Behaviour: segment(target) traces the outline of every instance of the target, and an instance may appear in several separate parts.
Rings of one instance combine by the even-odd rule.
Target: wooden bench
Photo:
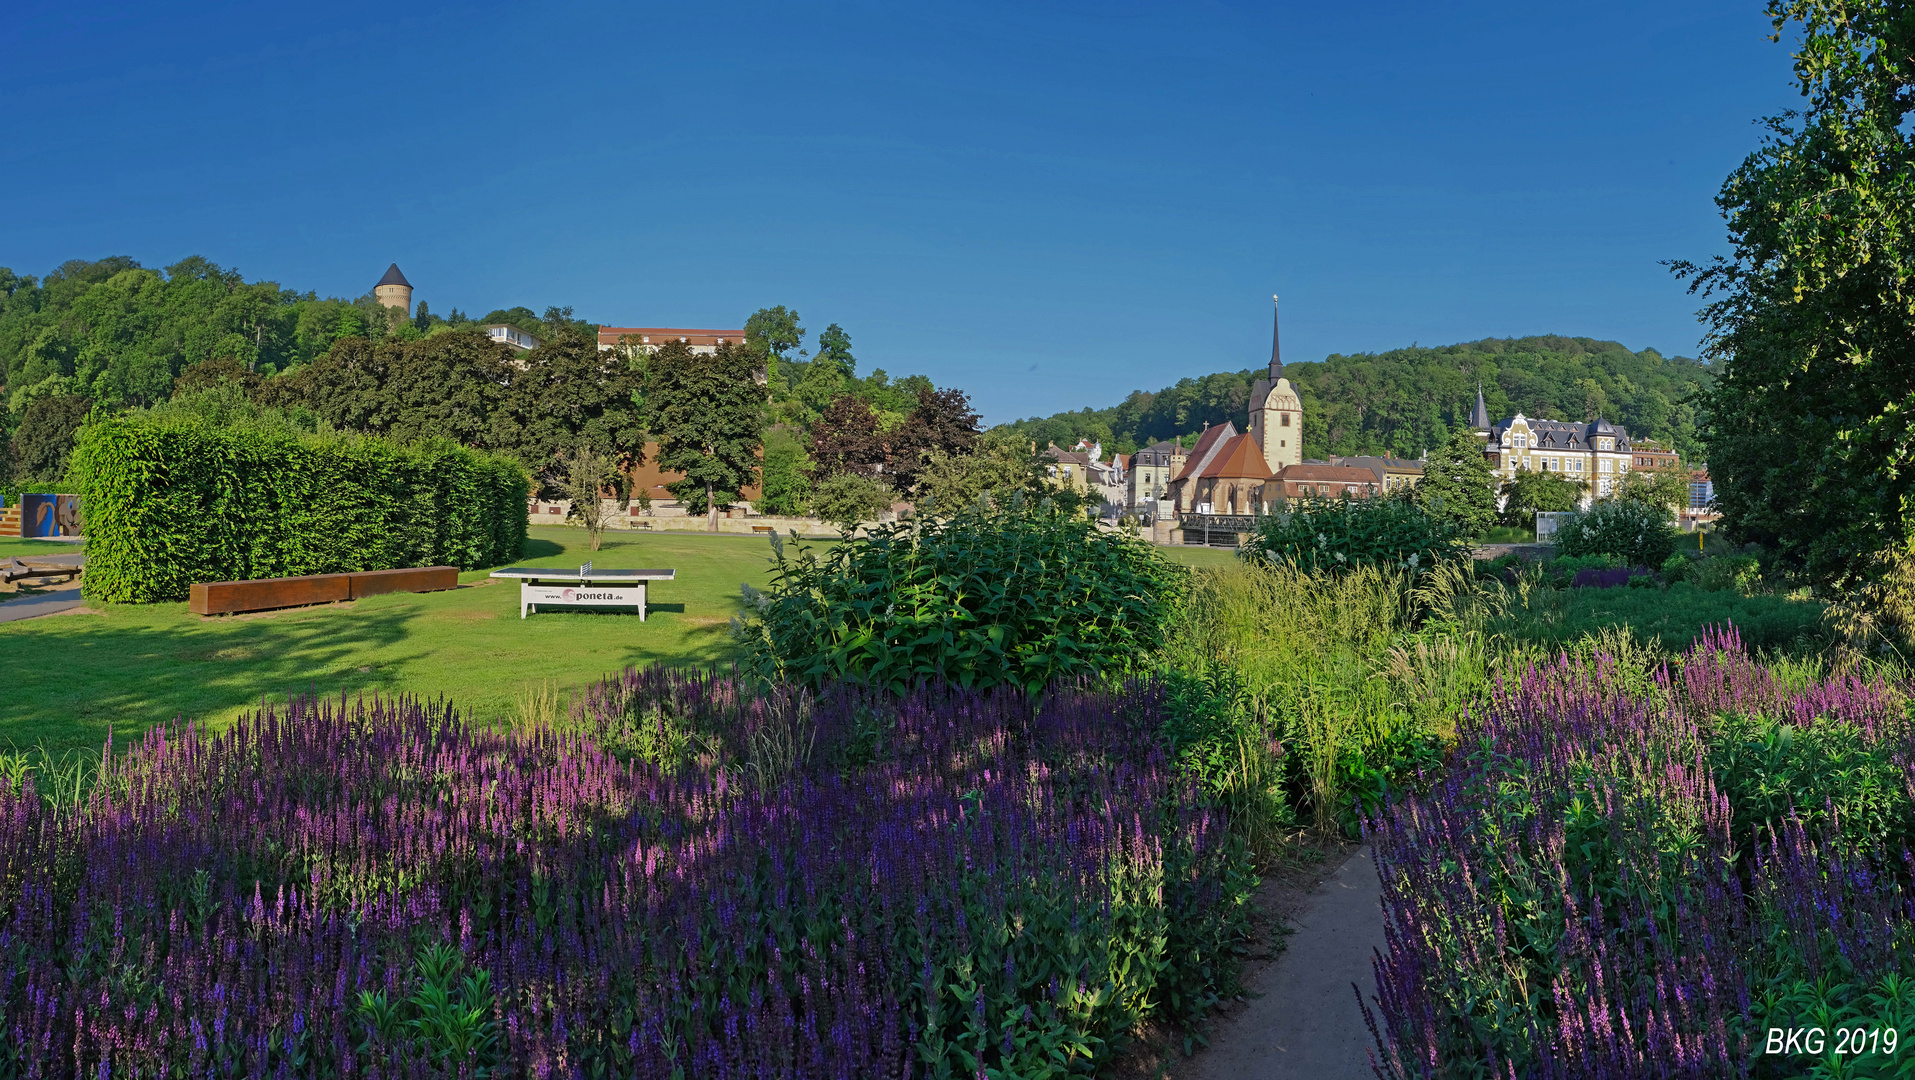
[[[330,603],[395,592],[425,592],[456,588],[458,568],[441,566],[390,570],[192,584],[189,596],[189,611],[202,615],[228,614]]]
[[[768,534],[776,532],[776,527],[767,525],[753,525],[751,528],[753,533],[757,533]]]

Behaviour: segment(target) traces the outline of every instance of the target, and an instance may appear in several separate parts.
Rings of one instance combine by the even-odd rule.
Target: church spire
[[[1274,381],[1282,376],[1282,364],[1280,356],[1280,346],[1279,323],[1276,310],[1277,296],[1273,294],[1273,329],[1272,352],[1269,364],[1269,376]]]
[[[1476,402],[1470,418],[1470,426],[1474,429],[1486,431],[1491,427],[1491,423],[1480,383],[1478,383]]]

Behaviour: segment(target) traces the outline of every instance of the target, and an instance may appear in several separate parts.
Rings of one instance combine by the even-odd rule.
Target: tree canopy
[[[1712,367],[1698,361],[1586,338],[1548,337],[1494,339],[1437,347],[1412,347],[1371,354],[1333,354],[1322,361],[1285,364],[1284,373],[1297,388],[1304,406],[1303,456],[1373,454],[1415,457],[1446,442],[1455,430],[1466,428],[1479,381],[1493,417],[1503,419],[1519,411],[1533,418],[1575,421],[1603,416],[1637,436],[1659,438],[1690,458],[1700,450],[1694,394],[1712,382]],[[1172,437],[1192,438],[1208,424],[1245,423],[1251,383],[1266,374],[1262,368],[1187,378],[1155,392],[1134,391],[1117,405],[1018,421],[1010,428],[1039,444],[1071,445],[1085,437],[1121,454]]]
[[[759,359],[751,347],[723,343],[711,354],[695,353],[682,341],[668,343],[649,358],[645,373],[644,392],[650,426],[659,444],[658,466],[685,476],[671,487],[675,496],[690,509],[708,512],[712,531],[716,531],[717,509],[758,477],[758,453],[765,427],[765,391],[755,378]]]
[[[1804,34],[1794,67],[1806,109],[1769,119],[1764,142],[1726,179],[1717,198],[1734,252],[1705,266],[1674,264],[1698,289],[1716,297],[1701,313],[1709,329],[1708,352],[1721,361],[1722,375],[1706,394],[1708,460],[1725,528],[1734,539],[1759,542],[1818,582],[1842,585],[1868,574],[1879,553],[1910,543],[1908,516],[1915,508],[1915,129],[1915,18],[1902,0],[1773,0],[1767,7],[1778,37],[1793,22]]]

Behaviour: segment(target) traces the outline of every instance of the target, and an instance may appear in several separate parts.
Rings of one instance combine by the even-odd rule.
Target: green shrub
[[[1772,830],[1781,835],[1786,818],[1797,814],[1811,837],[1835,828],[1847,843],[1875,846],[1896,857],[1915,836],[1909,796],[1903,785],[1903,772],[1883,743],[1869,739],[1857,725],[1824,719],[1805,727],[1768,717],[1727,718],[1707,738],[1708,764],[1717,789],[1727,797],[1733,820],[1733,835],[1745,858],[1754,855],[1753,845]]]
[[[1694,560],[1684,553],[1677,553],[1669,557],[1661,566],[1660,571],[1665,581],[1671,583],[1687,580],[1692,576]]]
[[[1363,566],[1424,571],[1442,561],[1466,556],[1470,547],[1459,524],[1403,498],[1385,497],[1294,500],[1282,511],[1264,518],[1238,554],[1246,561],[1273,564],[1290,562],[1307,572],[1326,571],[1339,572]]]
[[[747,645],[747,664],[762,675],[814,684],[840,680],[901,690],[923,680],[945,680],[968,687],[1009,683],[1035,689],[1063,676],[1142,673],[1159,644],[1185,572],[1134,536],[1106,531],[1077,514],[1019,500],[1004,508],[973,507],[942,520],[921,519],[881,526],[864,538],[788,549],[774,535],[773,586],[765,593],[745,588],[751,619],[734,623],[734,634]]]
[[[303,437],[281,431],[215,426],[190,418],[146,418],[126,414],[83,427],[73,460],[88,532],[86,595],[113,603],[185,599],[192,583],[452,564],[466,569],[499,564],[520,556],[525,537],[528,476],[512,461],[440,441],[406,447],[372,437]]]
[[[1696,567],[1696,579],[1699,586],[1710,591],[1732,591],[1745,596],[1753,595],[1761,586],[1762,573],[1760,561],[1756,556],[1744,554],[1707,557],[1699,561]]]
[[[1611,555],[1621,558],[1629,565],[1661,566],[1674,552],[1678,540],[1676,531],[1661,508],[1635,500],[1612,500],[1597,503],[1588,510],[1561,523],[1555,535],[1556,551],[1563,556]]]

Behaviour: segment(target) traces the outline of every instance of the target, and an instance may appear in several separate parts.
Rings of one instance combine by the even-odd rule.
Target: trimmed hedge
[[[111,602],[184,600],[192,583],[439,565],[473,569],[518,559],[526,537],[528,476],[516,462],[442,441],[406,446],[365,436],[309,436],[208,425],[201,421],[120,416],[89,424],[81,431],[72,462],[85,516],[87,567],[82,590],[89,597]]]

